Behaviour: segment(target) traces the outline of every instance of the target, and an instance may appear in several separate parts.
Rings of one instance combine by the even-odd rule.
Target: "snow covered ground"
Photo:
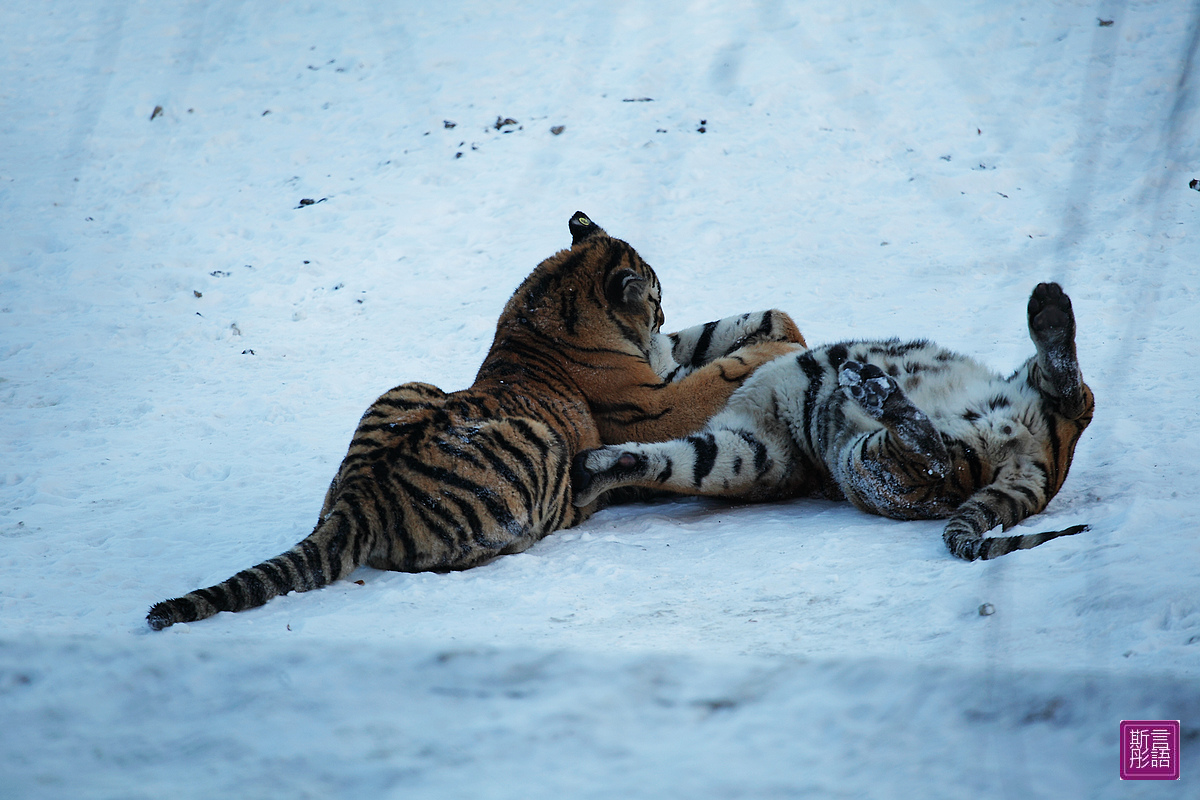
[[[395,798],[1200,797],[1200,246],[1194,50],[1200,4],[1161,2],[682,2],[186,2],[44,0],[0,6],[0,798],[375,797]],[[897,523],[817,500],[749,507],[686,499],[609,510],[524,552],[462,574],[358,573],[353,581],[154,635],[143,622],[149,604],[225,578],[307,535],[360,412],[384,389],[412,379],[457,389],[471,382],[507,296],[536,263],[570,242],[565,221],[578,208],[636,247],[661,275],[669,329],[755,308],[784,307],[813,343],[849,336],[927,336],[1009,371],[1031,352],[1023,306],[1037,281],[1060,280],[1075,301],[1081,362],[1099,403],[1063,491],[1027,531],[1090,522],[1091,531],[986,563],[958,563],[943,550],[939,522]],[[1118,781],[1118,720],[1142,717],[1183,720],[1183,779],[1175,784]]]

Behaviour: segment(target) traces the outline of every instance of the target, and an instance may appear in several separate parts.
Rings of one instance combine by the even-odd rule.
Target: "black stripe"
[[[824,372],[810,351],[806,351],[798,356],[797,362],[809,382],[805,391],[803,411],[803,429],[809,440],[810,448],[819,455],[821,454],[820,443],[815,441],[812,432],[812,420],[817,396],[821,389],[824,378]]]
[[[229,599],[229,611],[237,611],[246,608],[249,604],[247,595],[240,579],[236,576],[222,584],[222,588]]]
[[[251,570],[243,570],[237,574],[231,582],[238,587],[243,599],[243,608],[260,606],[267,601],[265,584],[261,576]]]
[[[766,468],[769,454],[767,447],[752,434],[744,430],[738,430],[734,432],[754,451],[754,462],[756,471],[758,475],[762,475]]]
[[[544,458],[550,451],[552,443],[545,440],[538,435],[527,421],[519,418],[513,418],[507,420],[510,426],[524,437],[525,439],[536,447]]]
[[[976,490],[980,488],[982,484],[982,463],[974,449],[967,445],[963,444],[962,449],[962,457],[966,462],[970,472],[972,481],[971,489]]]
[[[496,544],[488,539],[483,521],[480,517],[474,504],[453,492],[443,489],[440,494],[458,509],[462,525],[469,534],[469,543],[474,546],[482,545],[489,548],[495,548]]]
[[[1023,484],[1012,484],[1010,489],[1022,495],[1027,498],[1030,504],[1030,510],[1035,509],[1039,503],[1039,499],[1036,493],[1031,489]]]
[[[533,509],[535,501],[529,489],[529,481],[527,476],[518,475],[508,463],[501,458],[489,446],[481,446],[479,451],[491,466],[493,472],[513,487],[521,496],[526,508]]]
[[[983,490],[986,496],[992,500],[990,507],[994,509],[999,517],[1000,524],[1006,527],[1012,524],[1020,518],[1019,511],[1019,506],[1014,498],[1005,491],[990,485]]]
[[[1062,444],[1058,434],[1055,419],[1046,413],[1046,403],[1044,400],[1040,409],[1042,416],[1047,428],[1047,437],[1051,445],[1052,461],[1052,465],[1054,470],[1055,484],[1062,485],[1059,481],[1059,475],[1061,471],[1061,454]]]
[[[413,510],[412,498],[390,479],[384,484],[376,484],[371,492],[366,494],[362,502],[370,502],[381,522],[387,521],[386,527],[380,528],[378,543],[386,544],[389,563],[400,569],[411,570],[418,555],[417,541],[410,528],[408,512]],[[354,519],[360,530],[360,538],[368,550],[367,555],[368,560],[376,545],[370,542],[369,525],[364,511],[358,503],[350,508]],[[402,558],[396,560],[394,552],[397,545],[402,548]]]
[[[539,337],[539,342],[535,344],[516,340],[510,341],[503,354],[520,367],[526,367],[530,365],[537,365],[542,369],[538,372],[554,373],[565,383],[567,379],[565,370],[562,364],[561,351],[558,340],[551,340],[545,337]]]
[[[535,402],[532,397],[522,395],[515,398],[526,411],[526,416],[543,422],[547,427],[564,435],[569,433],[578,439],[580,435],[578,419],[584,415],[567,415],[561,407],[556,404]],[[509,417],[506,421],[513,422],[518,417]]]
[[[394,418],[416,411],[420,411],[435,407],[437,403],[427,402],[394,402],[381,399],[372,404],[364,413],[362,419],[375,419],[383,417]]]
[[[435,439],[433,443],[436,448],[456,461],[462,461],[478,470],[482,471],[487,469],[486,465],[473,454],[468,451],[466,447],[458,443],[453,442],[449,442],[439,437]]]
[[[491,489],[443,468],[429,465],[405,455],[401,455],[406,467],[413,472],[430,478],[438,483],[462,490],[475,497],[482,503],[484,508],[497,522],[502,528],[506,528],[515,521],[507,507],[496,501],[495,494]]]
[[[771,333],[774,328],[774,314],[773,310],[766,310],[763,314],[757,333],[762,334]]]
[[[673,407],[667,408],[657,413],[647,413],[641,406],[627,403],[593,403],[591,407],[595,416],[610,416],[616,424],[627,426],[661,419],[673,410]],[[623,412],[621,416],[617,416],[618,412]]]
[[[836,344],[826,348],[827,359],[835,372],[839,370],[841,366],[848,358],[848,350],[845,344]]]
[[[290,583],[286,571],[276,562],[278,557],[259,564],[258,568],[272,584],[276,594],[286,594],[290,589]]]
[[[471,397],[463,399],[463,404],[473,409],[473,416],[478,417],[486,417],[495,415],[499,413],[498,408],[499,408],[498,399],[493,395],[489,395],[484,397]]]
[[[380,442],[369,435],[383,431],[396,434],[404,434],[409,432],[413,427],[425,425],[426,420],[419,418],[402,418],[398,419],[390,416],[384,416],[376,420],[369,420],[364,417],[357,426],[350,447],[360,446],[365,443],[375,446],[381,446]]]
[[[376,534],[389,539],[401,535],[401,525],[392,513],[390,505],[384,500],[384,496],[395,496],[394,487],[389,483],[363,484],[354,494],[341,497],[342,504],[338,514],[336,524],[347,529],[353,540],[353,562],[355,567],[360,566],[370,557]],[[366,513],[368,504],[377,522],[374,526]]]
[[[991,506],[979,500],[973,500],[966,510],[967,514],[974,517],[973,523],[977,533],[982,535],[1002,522],[996,510]]]
[[[325,555],[328,566],[330,582],[340,579],[342,575],[342,557],[346,550],[349,543],[345,526],[335,526],[332,534],[325,545]]]
[[[570,449],[561,438],[557,438],[551,444],[551,448],[559,456],[551,461],[554,467],[553,473],[546,476],[546,490],[547,496],[557,498],[561,495],[560,505],[565,505],[567,510],[574,512],[574,506],[570,505],[571,490],[569,473],[571,464]],[[547,528],[548,532],[557,528]]]
[[[874,435],[875,434],[867,434],[862,437],[859,449],[859,459],[861,463],[865,463],[871,460],[870,449]],[[886,438],[884,442],[886,445]]]
[[[380,451],[387,448],[372,447],[362,452],[349,452],[343,460],[338,473],[343,476],[348,476],[353,472],[357,471],[362,462],[374,461],[379,458]]]
[[[705,360],[703,357],[710,345],[713,334],[717,326],[717,322],[707,322],[703,327],[703,329],[698,339],[690,361],[690,366],[694,367],[698,367],[703,364]]]
[[[231,607],[229,595],[225,587],[222,583],[207,588],[197,590],[191,593],[205,600],[211,606],[218,611],[235,610]]]
[[[704,434],[687,437],[686,441],[692,446],[695,453],[695,461],[693,469],[693,485],[699,489],[703,480],[711,471],[715,463],[718,450],[713,434]]]
[[[294,549],[282,554],[277,558],[286,560],[292,567],[295,574],[292,585],[294,589],[302,591],[306,590],[309,586],[310,580],[309,580],[307,567],[300,555]]]
[[[567,292],[562,296],[560,313],[564,325],[568,334],[575,335],[579,317],[576,299],[574,292]]]
[[[417,514],[426,531],[440,539],[445,546],[453,551],[461,549],[467,540],[467,532],[463,530],[456,519],[435,499],[404,478],[400,473],[393,475],[393,480],[402,488],[411,501],[406,505]]]
[[[522,295],[529,301],[536,303],[549,288],[577,269],[580,263],[597,248],[593,245],[573,250],[560,263],[548,265],[544,261],[526,280],[513,296]],[[548,266],[543,270],[542,265]]]
[[[197,620],[199,616],[199,610],[195,602],[186,596],[169,602],[178,622],[189,622]]]
[[[298,545],[310,569],[310,574],[313,580],[314,588],[320,588],[327,585],[328,581],[322,559],[322,554],[320,548],[310,538],[303,539]]]
[[[521,449],[515,445],[497,431],[492,430],[488,432],[486,440],[494,447],[502,451],[512,460],[518,463],[515,465],[521,468],[525,476],[524,481],[536,491],[539,482],[540,474],[533,460]],[[537,442],[534,447],[538,447],[541,443]]]

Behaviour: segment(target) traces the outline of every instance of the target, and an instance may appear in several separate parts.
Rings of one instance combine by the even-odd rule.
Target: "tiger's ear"
[[[569,229],[572,235],[572,244],[573,246],[595,235],[606,235],[606,232],[592,221],[589,217],[582,212],[576,211],[569,221]]]
[[[648,283],[645,278],[637,274],[634,270],[626,268],[617,271],[611,275],[607,283],[605,291],[606,297],[610,304],[616,307],[624,308],[643,301],[648,291]]]

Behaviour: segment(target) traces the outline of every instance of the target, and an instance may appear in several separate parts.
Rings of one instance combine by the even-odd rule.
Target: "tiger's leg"
[[[795,359],[788,357],[803,351],[803,346],[791,342],[765,341],[748,345],[727,356],[717,358],[683,377],[668,381],[654,376],[648,366],[643,369],[647,379],[608,386],[608,395],[612,400],[592,398],[590,404],[602,441],[609,444],[631,441],[660,442],[680,438],[703,428],[707,422],[723,410],[733,394],[755,377],[756,370],[794,367]]]
[[[835,432],[826,446],[825,459],[840,487],[854,505],[869,512],[900,519],[926,518],[940,501],[939,492],[950,470],[950,459],[943,439],[928,417],[910,401],[893,378],[875,366],[850,360],[843,363],[839,373],[839,385],[842,391],[831,396],[822,409],[823,414],[841,417],[824,426]],[[883,427],[867,427],[854,423],[853,410],[860,411]]]
[[[573,504],[585,507],[605,492],[620,487],[638,487],[687,494],[752,499],[767,499],[786,496],[797,471],[794,445],[784,426],[756,424],[756,419],[742,414],[726,412],[715,418],[705,429],[684,438],[658,443],[628,443],[585,450],[576,456],[572,470]]]
[[[678,380],[718,358],[725,357],[746,346],[761,342],[787,342],[805,345],[804,339],[793,320],[784,312],[773,309],[724,318],[669,334],[656,334],[652,347],[651,362],[655,372],[668,381]]]
[[[1065,481],[1077,443],[1094,415],[1094,396],[1082,378],[1075,349],[1075,323],[1070,300],[1056,283],[1038,285],[1032,292],[1028,307],[1029,331],[1038,353],[1008,379],[1010,383],[1024,383],[1036,390],[1042,399],[1036,410],[1039,422],[1035,436],[1041,452],[1035,457],[1046,474],[1045,504],[1056,495]]]
[[[1027,310],[1030,336],[1037,349],[1037,355],[1026,364],[1024,371],[1027,382],[1044,395],[1054,399],[1058,412],[1070,419],[1090,421],[1095,399],[1083,380],[1077,357],[1075,341],[1075,321],[1070,300],[1057,283],[1038,284],[1031,294]]]

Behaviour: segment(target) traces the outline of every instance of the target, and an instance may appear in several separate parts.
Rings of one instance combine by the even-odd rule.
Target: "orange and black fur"
[[[1037,353],[1006,379],[973,360],[926,341],[850,341],[796,352],[762,367],[733,394],[726,408],[696,434],[667,443],[610,445],[579,454],[572,470],[576,503],[586,503],[614,487],[636,487],[755,500],[812,495],[849,500],[862,510],[899,519],[949,518],[943,538],[952,554],[967,560],[992,558],[1083,530],[1086,525],[1053,532],[988,537],[994,527],[1008,528],[1044,508],[1064,484],[1079,438],[1093,417],[1094,397],[1082,377],[1076,355],[1075,322],[1070,300],[1056,283],[1036,286],[1027,306],[1028,327]]]
[[[153,629],[259,606],[279,594],[316,589],[342,578],[361,565],[400,571],[443,571],[470,568],[502,554],[521,552],[552,531],[577,524],[595,511],[596,503],[573,506],[568,472],[575,454],[604,442],[666,440],[692,432],[718,411],[754,369],[803,341],[791,318],[777,310],[740,315],[669,335],[661,334],[660,285],[654,272],[626,242],[611,237],[579,212],[570,219],[573,246],[542,262],[515,292],[500,317],[494,341],[471,388],[448,394],[429,384],[407,383],[385,393],[364,414],[328,491],[314,531],[293,548],[223,582],[153,606],[146,620]]]

